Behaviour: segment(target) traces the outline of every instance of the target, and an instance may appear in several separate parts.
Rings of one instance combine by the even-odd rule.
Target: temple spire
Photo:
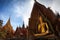
[[[10,16],[9,19],[8,18],[7,24],[10,24]]]
[[[35,2],[37,1],[35,0],[34,0]]]
[[[24,21],[22,27],[23,28],[25,28]]]

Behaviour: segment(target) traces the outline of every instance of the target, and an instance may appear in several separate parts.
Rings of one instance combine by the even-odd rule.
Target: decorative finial
[[[24,21],[23,22],[22,28],[25,28]]]
[[[34,0],[35,2],[37,1],[35,0]]]

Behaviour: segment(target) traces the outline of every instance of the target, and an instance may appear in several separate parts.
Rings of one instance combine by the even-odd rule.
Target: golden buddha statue
[[[49,29],[47,23],[43,22],[41,15],[39,19],[40,23],[38,25],[38,31],[39,33],[38,34],[34,34],[34,36],[42,36],[47,34],[48,32],[49,34]]]

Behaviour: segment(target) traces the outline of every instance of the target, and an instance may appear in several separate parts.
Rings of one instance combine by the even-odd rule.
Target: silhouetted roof
[[[32,19],[34,15],[34,19],[35,18],[41,15],[42,14],[46,17],[53,23],[55,22],[56,18],[55,14],[54,13],[49,7],[47,8],[43,5],[36,1],[34,4],[31,14]]]

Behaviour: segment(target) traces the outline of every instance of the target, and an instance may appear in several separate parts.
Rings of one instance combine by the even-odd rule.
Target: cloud
[[[21,17],[22,17],[23,22],[24,20],[25,26],[28,25],[29,18],[31,13],[32,7],[33,9],[34,0],[31,0],[25,3],[23,4],[25,5],[20,5],[19,3],[14,5],[14,9],[12,10],[14,13],[16,18]]]
[[[21,26],[23,24],[23,20],[25,24],[25,26],[28,25],[28,20],[30,20],[28,19],[30,17],[31,11],[32,10],[33,4],[34,1],[33,0],[26,0],[24,1],[24,0],[13,0],[13,1],[11,1],[10,3],[8,3],[9,5],[6,5],[7,7],[4,7],[4,9],[1,11],[2,12],[2,17],[1,17],[3,19],[4,25],[6,24],[7,20],[8,20],[9,16],[11,20],[11,23],[14,29],[14,31],[18,25],[19,26],[19,25]],[[1,13],[0,13],[1,14]],[[0,15],[1,16],[1,15]],[[5,17],[6,16],[6,17]]]
[[[20,23],[20,27],[23,23],[22,21],[24,21],[25,25],[25,26],[29,24],[28,23],[32,9],[33,8],[34,0],[12,0],[14,1],[9,1],[8,5],[6,4],[3,9],[4,10],[0,11],[1,13],[0,14],[2,14],[2,16],[0,15],[3,20],[5,21],[4,24],[5,24],[9,17],[10,15],[11,17],[11,24],[12,24],[14,29],[18,26],[19,26]],[[60,0],[37,0],[38,2],[46,6],[46,7],[50,6],[53,11],[57,10],[56,11],[60,12],[60,3],[59,5],[60,1]],[[3,5],[3,4],[2,3],[2,5]],[[1,5],[0,4],[0,6],[1,6]],[[0,7],[0,9],[1,9],[1,8]]]
[[[53,5],[52,3],[51,7],[54,11],[58,11],[60,14],[60,0],[53,0]]]
[[[28,25],[29,18],[33,7],[34,1],[35,0],[32,0],[28,1],[27,3],[27,1],[23,4],[21,5],[18,1],[14,6],[14,10],[13,11],[15,15],[16,19],[17,18],[21,17],[25,24],[25,26]],[[53,1],[55,0],[37,0],[38,2],[46,6],[47,7],[49,7],[49,5],[54,12],[55,12],[55,10],[60,10],[60,9],[56,9],[58,8],[56,7],[60,8],[58,6],[59,6],[59,2],[57,0]],[[56,6],[56,5],[57,5],[57,6]]]
[[[46,6],[47,7],[51,7],[52,10],[56,15],[55,11],[58,11],[60,14],[60,0],[37,0],[38,2]]]
[[[46,7],[50,6],[53,2],[53,0],[37,0],[38,2],[46,6]]]

